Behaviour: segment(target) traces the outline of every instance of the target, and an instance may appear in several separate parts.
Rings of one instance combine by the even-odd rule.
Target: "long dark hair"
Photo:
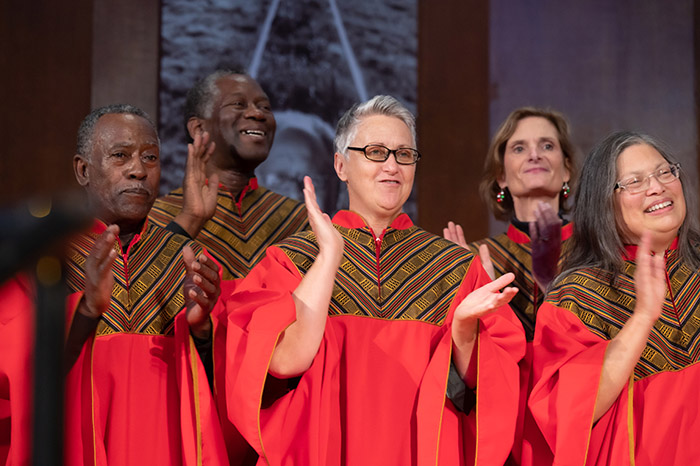
[[[617,179],[617,159],[624,150],[633,145],[645,144],[654,148],[670,163],[677,163],[675,159],[662,143],[648,135],[630,131],[619,131],[611,134],[597,144],[588,155],[584,163],[579,181],[577,198],[573,216],[573,232],[570,249],[564,261],[561,274],[557,281],[575,270],[586,267],[595,267],[611,273],[611,285],[622,270],[623,262],[624,244],[617,227],[614,200],[614,189]],[[696,214],[696,196],[690,185],[690,181],[681,168],[680,179],[686,204],[686,216],[679,230],[679,238],[678,247],[682,261],[697,269],[700,265],[700,231]]]

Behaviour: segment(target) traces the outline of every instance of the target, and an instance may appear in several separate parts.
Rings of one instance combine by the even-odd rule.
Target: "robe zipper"
[[[381,288],[380,265],[380,253],[382,241],[382,237],[375,237],[375,244],[376,266],[377,279],[378,293],[378,298],[380,301],[382,297],[381,294]]]

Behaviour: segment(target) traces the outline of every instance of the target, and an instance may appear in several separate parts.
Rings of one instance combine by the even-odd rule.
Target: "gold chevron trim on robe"
[[[181,254],[182,247],[189,244],[198,255],[203,249],[186,238],[163,229],[147,221],[139,238],[133,240],[126,258],[116,240],[113,247],[118,253],[112,268],[115,281],[109,307],[100,320],[97,330],[98,336],[120,333],[137,333],[153,335],[173,333],[174,318],[184,307],[185,302],[182,293],[182,285],[186,273]],[[71,243],[67,263],[67,283],[70,292],[82,292],[85,286],[85,262],[101,230],[94,230],[89,233],[80,235]]]
[[[334,225],[346,239],[343,259],[336,278],[329,310],[331,316],[352,315],[386,319],[419,320],[440,326],[444,321],[450,305],[472,262],[473,254],[449,241],[431,234],[415,226],[405,229],[387,229],[382,239],[378,262],[374,238],[369,228],[351,229]],[[309,231],[292,236],[278,245],[298,268],[302,276],[308,271],[318,253],[318,248],[315,235]]]
[[[640,360],[633,371],[635,380],[661,372],[679,370],[699,361],[700,355],[700,276],[680,261],[679,253],[675,249],[669,251],[666,258],[666,272],[671,288],[667,292],[661,315],[651,332]],[[633,261],[625,261],[623,273],[619,276],[614,288],[609,286],[611,274],[597,269],[583,269],[567,276],[547,297],[547,301],[559,307],[567,309],[576,314],[584,325],[603,339],[613,339],[631,315],[636,303],[633,278],[636,267]]]
[[[211,220],[207,222],[196,239],[223,266],[223,279],[228,280],[245,277],[248,273],[263,257],[267,247],[295,233],[306,229],[308,225],[305,205],[300,202],[281,195],[262,187],[257,187],[244,195],[239,208],[230,193],[223,189],[219,189],[216,212]],[[183,201],[182,187],[157,200],[149,214],[152,221],[164,228],[182,209]]]

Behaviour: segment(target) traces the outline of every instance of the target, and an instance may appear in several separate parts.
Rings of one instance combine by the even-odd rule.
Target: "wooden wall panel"
[[[29,2],[18,0],[6,0],[0,3],[0,100],[2,104],[1,123],[4,133],[4,142],[0,160],[0,203],[6,205],[33,194],[51,192],[75,185],[72,172],[72,157],[75,151],[75,135],[80,121],[90,108],[91,0],[69,0],[60,2],[41,0]]]
[[[440,235],[447,220],[453,220],[464,226],[466,237],[476,239],[486,236],[488,229],[488,211],[478,195],[478,188],[489,137],[489,100],[488,96],[489,76],[489,2],[485,0],[445,0],[440,2],[419,1],[418,88],[418,127],[419,147],[424,156],[419,163],[417,178],[419,224],[427,230]]]
[[[156,0],[94,0],[94,40],[92,54],[92,108],[115,103],[128,103],[143,108],[157,123],[158,113],[159,42],[160,38],[160,2]]]

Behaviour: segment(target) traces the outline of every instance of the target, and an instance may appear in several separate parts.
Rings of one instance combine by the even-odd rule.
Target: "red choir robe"
[[[181,256],[182,246],[190,244],[197,255],[202,248],[184,238],[145,221],[142,232],[135,236],[123,254],[118,238],[115,244],[118,254],[112,268],[115,280],[110,306],[100,320],[96,332],[85,344],[77,361],[68,374],[66,385],[66,465],[129,465],[142,464],[175,465],[226,465],[228,461],[215,403],[204,368],[194,344],[185,318],[182,286],[186,271]],[[80,236],[73,241],[68,260],[67,282],[72,293],[69,297],[68,326],[82,296],[84,285],[84,263],[97,237],[107,227],[98,221],[91,232]]]
[[[33,344],[34,336],[33,328],[34,314],[34,289],[32,283],[21,274],[0,285],[0,465],[17,466],[31,464],[31,429],[32,413],[31,409]]]
[[[345,239],[344,258],[337,274],[324,335],[318,352],[310,368],[298,378],[296,387],[270,405],[262,406],[264,392],[269,380],[268,365],[280,334],[295,320],[296,313],[292,295],[318,251],[313,232],[300,233],[269,249],[266,257],[243,281],[227,304],[229,315],[226,392],[229,399],[229,417],[260,455],[259,464],[325,466],[346,465],[418,465],[503,464],[512,446],[518,402],[518,363],[524,352],[523,328],[507,306],[481,319],[472,365],[476,387],[476,408],[467,414],[459,413],[445,396],[452,349],[451,326],[454,309],[469,292],[490,281],[477,258],[452,243],[415,227],[403,213],[378,238],[354,212],[342,211],[332,219]]]
[[[480,244],[485,244],[489,247],[490,258],[497,278],[507,273],[513,273],[515,277],[511,285],[518,288],[518,293],[509,304],[523,326],[527,342],[525,355],[520,362],[520,397],[518,419],[512,455],[507,464],[529,466],[535,463],[534,455],[546,444],[527,408],[527,401],[532,385],[531,375],[533,351],[532,341],[536,322],[536,311],[543,302],[545,293],[538,286],[533,274],[531,241],[529,235],[511,223],[505,233],[469,244],[469,249],[478,256]],[[561,227],[562,252],[559,265],[569,243],[573,230],[573,223],[569,223]]]
[[[222,266],[222,296],[229,296],[235,287],[235,282],[244,277],[262,259],[267,248],[290,235],[309,228],[305,204],[259,186],[256,178],[252,178],[236,200],[227,189],[219,186],[216,209],[212,218],[206,222],[196,239]],[[227,316],[223,313],[212,317],[217,323],[214,335],[214,388],[220,413],[226,411],[226,398],[223,389],[226,371],[225,359]],[[256,454],[231,423],[223,417],[222,426],[231,466],[255,464]],[[184,200],[182,188],[178,188],[156,201],[149,215],[150,220],[163,228],[182,210]],[[278,390],[283,390],[285,385],[278,383]]]
[[[696,438],[700,429],[698,387],[700,380],[699,352],[700,326],[700,276],[681,261],[675,243],[666,253],[667,294],[661,316],[650,333],[646,347],[629,380],[612,406],[597,422],[593,424],[593,414],[605,351],[609,342],[620,330],[632,313],[635,305],[634,279],[636,247],[628,247],[623,271],[614,287],[609,286],[611,275],[598,269],[582,269],[569,275],[549,293],[538,313],[533,369],[534,385],[529,401],[529,407],[547,441],[547,448],[539,452],[537,464],[578,465],[696,465],[700,456],[700,443]]]

